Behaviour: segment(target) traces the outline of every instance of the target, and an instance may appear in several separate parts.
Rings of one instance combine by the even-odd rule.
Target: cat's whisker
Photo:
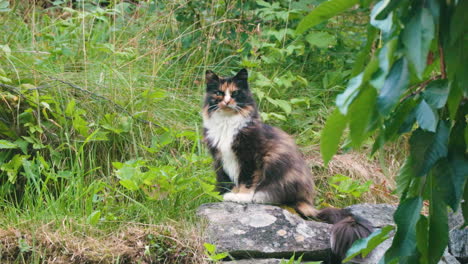
[[[235,109],[237,113],[241,114],[242,116],[247,117],[248,113],[241,107],[237,105],[236,104],[236,109]]]
[[[213,105],[207,108],[209,109],[206,110],[211,111],[211,110],[215,111],[219,109],[218,105]]]

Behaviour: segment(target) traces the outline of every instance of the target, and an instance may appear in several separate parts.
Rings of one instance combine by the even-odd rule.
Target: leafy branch
[[[468,1],[418,0],[414,1],[383,0],[375,2],[371,9],[367,43],[380,42],[379,47],[372,53],[372,45],[366,45],[356,61],[352,76],[345,91],[338,96],[336,102],[337,108],[327,120],[321,139],[321,153],[326,164],[338,150],[343,132],[349,127],[349,146],[359,148],[367,137],[376,134],[373,152],[406,133],[410,133],[409,142],[410,153],[397,178],[397,192],[400,197],[400,204],[394,216],[397,228],[392,245],[385,254],[382,263],[437,263],[448,244],[448,206],[454,211],[459,209],[463,194],[467,194],[468,163],[467,124],[468,106],[465,102],[468,96],[466,66],[468,54],[463,51],[466,42]],[[300,33],[354,6],[358,1],[329,0],[324,2],[309,13],[296,29]],[[427,217],[421,213],[424,199],[428,201],[429,213]],[[468,222],[468,206],[466,202],[462,206],[466,226]],[[361,6],[367,9],[372,1],[361,1]],[[440,64],[439,68],[430,65],[436,61]],[[351,255],[362,249],[355,248]],[[369,60],[362,60],[371,53]]]

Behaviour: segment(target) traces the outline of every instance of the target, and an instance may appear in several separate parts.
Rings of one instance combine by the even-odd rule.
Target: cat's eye
[[[239,95],[239,91],[237,89],[235,92],[234,90],[231,94],[231,96],[235,97],[235,96]]]
[[[223,96],[224,94],[224,92],[220,91],[216,91],[215,94],[217,96]]]

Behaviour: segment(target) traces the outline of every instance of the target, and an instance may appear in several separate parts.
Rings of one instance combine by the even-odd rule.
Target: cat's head
[[[242,69],[234,77],[220,77],[213,72],[208,70],[206,73],[206,90],[204,110],[205,110],[206,114],[210,115],[214,112],[221,111],[225,113],[238,114],[245,116],[255,116],[257,111],[254,99],[248,85],[248,73],[246,69]]]

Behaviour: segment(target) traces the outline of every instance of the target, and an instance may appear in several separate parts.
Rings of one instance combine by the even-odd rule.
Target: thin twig
[[[140,122],[151,125],[155,127],[160,127],[160,125],[150,121],[134,116],[128,111],[123,107],[111,100],[101,95],[94,93],[79,86],[75,84],[53,77],[48,77],[55,81],[65,84],[74,89],[79,91],[90,95],[95,98],[98,98],[107,102],[120,111],[123,112],[132,118]],[[14,86],[9,85],[0,83],[0,87],[14,92],[23,98],[25,98],[21,90]],[[49,88],[54,86],[48,85],[43,85],[33,88],[27,89],[27,91],[40,90]]]
[[[23,96],[20,90],[14,86],[9,85],[1,83],[0,82],[0,87],[3,88],[7,89],[16,93],[20,95],[21,96]]]
[[[400,100],[400,103],[404,101],[410,97],[414,96],[418,94],[423,91],[426,86],[431,82],[442,78],[442,75],[436,75],[420,83],[416,84],[409,88],[410,91],[416,88],[417,88],[416,90],[410,93]]]
[[[49,76],[50,79],[60,82],[69,86],[74,89],[90,95],[96,98],[106,101],[122,112],[126,113],[127,115],[136,120],[146,124],[149,124],[156,127],[160,127],[160,125],[150,121],[136,117],[135,117],[128,111],[123,107],[111,100],[101,95],[97,94],[78,86],[75,84],[59,79],[52,77]]]
[[[439,44],[438,47],[440,59],[440,63],[441,77],[442,79],[446,79],[446,72],[445,59],[443,49],[439,42]]]

